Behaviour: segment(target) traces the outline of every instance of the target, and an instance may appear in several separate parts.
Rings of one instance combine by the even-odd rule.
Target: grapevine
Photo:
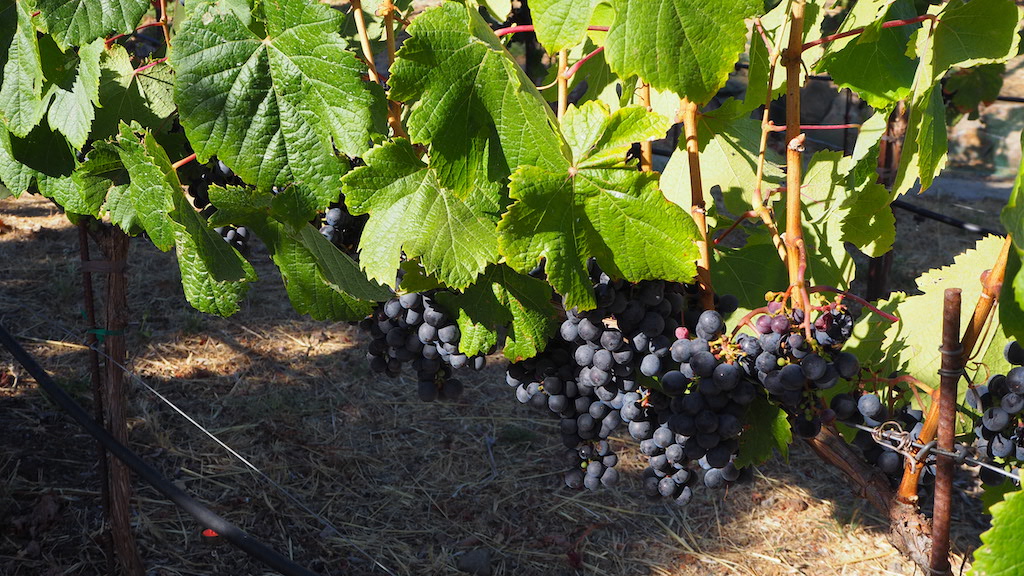
[[[937,407],[963,377],[957,438],[983,463],[982,480],[991,484],[1016,475],[1024,449],[1024,322],[1019,239],[1024,232],[1020,181],[1002,214],[1006,240],[985,239],[948,269],[922,275],[919,295],[892,294],[870,303],[849,291],[858,275],[853,254],[881,257],[896,240],[891,202],[912,190],[927,191],[947,163],[947,123],[973,111],[963,77],[983,67],[990,73],[1019,53],[1021,12],[1012,0],[954,0],[944,3],[868,0],[837,8],[827,1],[613,0],[607,3],[542,0],[502,15],[499,2],[448,0],[421,12],[406,1],[348,2],[337,9],[313,0],[150,2],[142,0],[8,0],[0,11],[0,193],[43,195],[98,238],[142,237],[177,256],[185,297],[198,311],[230,317],[259,282],[251,259],[270,255],[296,311],[318,320],[356,323],[367,334],[366,361],[373,372],[399,379],[413,374],[419,400],[468,401],[460,372],[505,362],[509,396],[557,420],[566,459],[551,465],[566,490],[624,489],[619,447],[634,444],[649,464],[635,489],[685,506],[698,488],[717,489],[752,476],[754,467],[799,438],[839,467],[893,520],[895,544],[929,570],[949,571],[944,547],[929,562],[903,517],[928,525],[915,505],[931,483],[946,483],[949,452],[921,452],[953,420]],[[801,90],[810,72],[826,74],[865,103],[872,115],[828,125],[801,124]],[[942,290],[956,285],[975,306],[958,351],[937,352]],[[807,132],[839,129],[860,131],[854,150],[809,152]],[[548,78],[535,82],[509,50],[517,41],[547,53]],[[743,96],[719,97],[742,56],[747,69]],[[1020,498],[1007,497],[992,537],[999,548],[1000,523],[1020,508]],[[772,105],[785,93],[785,126],[772,123]],[[999,564],[982,551],[978,574]],[[668,141],[673,150],[656,159],[656,140]],[[894,143],[896,121],[907,126],[903,143]]]

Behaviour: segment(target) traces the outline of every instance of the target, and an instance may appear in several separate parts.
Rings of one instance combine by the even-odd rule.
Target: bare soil
[[[295,314],[264,249],[254,241],[251,256],[260,277],[238,315],[224,320],[198,314],[184,301],[174,257],[134,240],[130,260],[130,370],[137,378],[131,383],[130,447],[188,492],[262,541],[323,575],[364,574],[431,575],[470,573],[504,575],[907,575],[916,571],[886,540],[884,522],[855,495],[842,477],[797,443],[788,459],[777,458],[758,468],[753,481],[717,493],[701,489],[686,509],[644,498],[639,489],[643,464],[629,437],[613,441],[623,458],[621,488],[593,493],[570,491],[560,482],[561,450],[553,421],[518,404],[503,380],[503,360],[494,357],[485,371],[467,377],[467,391],[458,403],[423,404],[416,400],[414,380],[383,378],[368,372],[363,354],[364,336],[348,324],[315,322]],[[0,356],[0,575],[95,575],[108,573],[94,443],[44,396],[5,351]],[[84,406],[91,402],[76,230],[45,198],[0,200],[0,320]],[[203,542],[200,526],[147,485],[137,481],[132,530],[151,576],[271,573],[230,546]],[[986,524],[973,498],[964,493],[956,506],[954,550],[969,554]],[[142,385],[154,388],[271,478],[280,489],[263,480]],[[944,264],[936,261],[897,264],[897,270]],[[943,227],[942,238],[971,237]]]

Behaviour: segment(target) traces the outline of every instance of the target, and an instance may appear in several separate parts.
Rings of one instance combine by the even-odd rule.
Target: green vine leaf
[[[948,146],[945,119],[945,108],[937,82],[953,66],[965,67],[1003,62],[1016,54],[1020,40],[1017,32],[1020,22],[1020,13],[1012,0],[977,0],[966,3],[961,0],[954,0],[939,8],[933,7],[932,12],[937,12],[937,20],[917,31],[914,48],[920,60],[915,77],[904,148],[901,154],[899,169],[892,190],[898,194],[909,192],[919,180],[921,193],[925,191],[945,165]]]
[[[280,271],[291,303],[300,314],[307,314],[317,320],[352,321],[364,318],[373,311],[374,303],[361,300],[336,289],[334,284],[326,278],[318,264],[317,256],[309,250],[305,243],[290,232],[288,227],[268,217],[255,215],[244,223],[263,241]]]
[[[299,1],[268,0],[265,5],[267,37],[258,37],[230,10],[208,2],[191,9],[176,38],[171,63],[176,71],[174,93],[182,123],[201,163],[216,155],[246,181],[264,190],[295,183],[308,198],[303,206],[308,214],[295,216],[296,223],[338,198],[338,181],[348,167],[334,152],[335,147],[348,155],[361,156],[384,133],[386,112],[382,89],[362,78],[367,69],[347,49],[347,45],[338,34],[343,14],[322,4]]]
[[[175,208],[174,196],[176,191],[180,194],[180,184],[176,187],[166,179],[172,175],[176,182],[177,177],[172,168],[169,173],[162,170],[144,142],[140,142],[133,129],[122,123],[120,135],[117,142],[117,150],[121,161],[129,175],[130,181],[128,193],[131,197],[137,218],[155,246],[164,252],[174,247],[176,234],[182,226],[170,218],[170,214]]]
[[[749,310],[764,306],[765,298],[765,286],[784,286],[788,281],[788,274],[776,248],[771,243],[749,243],[741,248],[719,248],[713,252],[715,261],[711,267],[712,283],[718,293],[735,295],[740,300],[740,306]]]
[[[168,63],[158,63],[141,73],[136,73],[131,61],[131,57],[123,47],[116,45],[103,53],[100,60],[99,105],[89,138],[98,140],[117,134],[120,122],[135,122],[148,129],[156,130],[162,127],[166,118],[176,111],[173,95],[173,74]]]
[[[373,149],[364,158],[367,165],[354,170],[343,179],[345,200],[352,214],[370,214],[360,242],[360,264],[372,279],[390,286],[395,286],[395,277],[403,252],[410,258],[419,257],[427,271],[449,286],[462,289],[471,284],[487,265],[498,260],[497,235],[489,215],[441,185],[436,172],[420,160],[407,139],[396,140]]]
[[[992,519],[992,528],[981,534],[982,546],[975,551],[973,564],[970,572],[970,576],[1010,576],[1019,572],[1020,566],[1024,564],[1024,549],[1020,545],[1019,535],[1024,528],[1024,498],[1021,498],[1022,491],[1007,493],[1003,501],[991,507]]]
[[[555,332],[557,325],[557,312],[552,302],[551,287],[541,280],[517,273],[505,265],[493,265],[472,285],[466,288],[463,294],[439,293],[438,298],[448,311],[456,311],[460,330],[463,335],[485,332],[492,336],[477,338],[478,344],[467,349],[465,340],[460,341],[460,350],[466,354],[486,353],[488,348],[496,342],[498,330],[503,327],[508,327],[504,348],[504,356],[513,362],[532,357],[544,349],[549,339]]]
[[[43,102],[50,102],[47,120],[50,126],[64,135],[75,149],[82,149],[87,141],[95,115],[94,106],[99,106],[100,58],[104,51],[104,42],[101,38],[83,47],[76,53],[62,54],[54,50],[48,52],[54,57],[48,65],[44,56],[44,66],[48,72],[48,85]]]
[[[44,76],[35,27],[25,2],[14,2],[17,17],[14,27],[6,20],[10,17],[5,13],[4,34],[1,40],[7,43],[6,52],[7,58],[3,66],[2,84],[0,84],[0,115],[8,131],[15,136],[25,138],[40,121],[46,109],[46,104],[43,99]]]
[[[735,463],[737,467],[760,464],[772,456],[777,449],[784,459],[788,459],[789,447],[793,437],[791,428],[785,411],[779,407],[769,402],[763,396],[757,396],[748,408],[745,421],[750,427],[740,435],[739,441],[740,445]]]
[[[686,282],[693,278],[695,271],[697,229],[690,216],[676,205],[667,201],[657,187],[657,174],[639,172],[624,165],[627,143],[662,133],[666,125],[664,119],[647,118],[628,107],[610,115],[604,103],[590,101],[578,109],[572,108],[564,115],[562,128],[571,149],[578,157],[572,162],[562,157],[560,167],[554,170],[536,166],[522,166],[511,176],[510,195],[514,202],[499,224],[501,253],[512,268],[522,273],[530,271],[544,258],[549,282],[564,299],[566,307],[593,308],[595,303],[587,268],[587,259],[593,256],[608,274],[634,282],[657,278]]]
[[[100,2],[93,0],[37,0],[36,7],[40,12],[50,32],[63,51],[70,46],[83,46],[97,39],[133,31],[151,5],[147,0],[108,0]]]
[[[616,18],[609,31],[606,48],[611,69],[623,77],[637,75],[653,87],[662,90],[670,90],[697,103],[706,103],[725,83],[746,43],[747,27],[745,19],[763,11],[763,0],[735,0],[724,2],[717,0],[614,0]]]
[[[843,38],[827,44],[825,55],[819,64],[819,70],[830,73],[837,85],[853,90],[874,108],[883,108],[910,95],[917,66],[916,60],[906,55],[906,49],[914,32],[920,28],[920,24],[887,28],[879,27],[885,21],[914,18],[917,14],[912,0],[899,0],[892,2],[877,0],[873,2],[857,2],[837,32],[844,32],[858,28],[873,27],[874,34]]]
[[[441,185],[467,197],[481,187],[487,188],[487,194],[498,194],[513,169],[524,164],[554,168],[566,152],[557,132],[553,113],[529,79],[473,7],[457,2],[447,2],[419,16],[408,29],[411,36],[404,44],[392,69],[390,98],[412,105],[408,120],[408,132],[413,143],[430,145],[430,163],[439,175]]]
[[[538,41],[551,53],[556,53],[564,49],[572,47],[582,42],[585,36],[596,6],[601,0],[535,0],[530,5]]]
[[[982,292],[980,279],[983,272],[992,267],[1002,247],[1003,239],[996,236],[988,236],[978,242],[975,248],[957,256],[952,265],[927,272],[917,279],[917,285],[922,294],[908,297],[897,307],[895,314],[902,320],[889,326],[885,334],[885,347],[894,366],[904,373],[910,374],[930,387],[937,388],[939,384],[938,370],[941,364],[940,341],[942,330],[942,310],[944,290],[951,287],[962,288],[961,326],[967,326],[973,313],[973,309]],[[980,369],[1002,374],[1009,367],[1001,357],[1001,342],[1005,343],[1006,337],[1001,328],[991,332],[988,340],[980,342],[976,352],[979,357],[986,357],[991,347],[993,352],[988,358],[989,365]],[[984,372],[978,376],[984,381]]]

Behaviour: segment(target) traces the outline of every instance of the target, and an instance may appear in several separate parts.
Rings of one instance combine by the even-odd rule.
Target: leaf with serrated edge
[[[508,327],[504,349],[505,357],[514,362],[534,356],[544,348],[548,340],[555,332],[557,313],[551,302],[551,288],[543,281],[517,273],[504,265],[494,265],[462,294],[439,294],[442,304],[450,311],[457,311],[460,329],[465,336],[467,330],[486,330],[496,335],[499,327]],[[469,349],[460,340],[460,351],[471,354],[486,351],[490,344]]]
[[[969,2],[953,0],[944,6],[938,16],[938,23],[934,28],[931,49],[921,65],[928,70],[928,81],[935,83],[950,69],[955,66],[965,68],[981,64],[1004,62],[1017,54],[1020,38],[1018,32],[1021,19],[1020,11],[1012,0],[973,0]]]
[[[531,166],[523,166],[513,174],[509,193],[515,201],[499,225],[501,251],[510,266],[523,274],[533,269],[542,258],[546,260],[546,270],[549,282],[563,297],[566,308],[592,309],[595,305],[592,286],[587,270],[587,258],[595,257],[600,267],[611,275],[635,282],[646,279],[662,279],[681,282],[692,281],[695,271],[697,229],[688,214],[664,198],[657,186],[657,175],[628,169],[581,169],[571,176],[568,165],[559,173]]]
[[[79,50],[77,59],[77,65],[69,71],[69,76],[73,76],[74,80],[70,82],[70,89],[59,83],[52,83],[44,99],[51,102],[47,115],[48,125],[61,132],[76,149],[82,149],[88,138],[94,119],[94,105],[99,105],[98,91],[100,76],[100,57],[104,49],[104,40],[97,40]]]
[[[553,167],[568,154],[556,130],[554,115],[533,84],[506,50],[473,7],[456,2],[447,2],[417,17],[409,28],[410,38],[405,41],[392,68],[390,98],[412,105],[408,118],[409,136],[414,143],[431,144],[430,163],[442,178],[442,184],[463,197],[476,191],[467,188],[473,181],[459,177],[465,168],[450,170],[444,166],[463,166],[467,160],[466,141],[473,140],[478,148],[495,140],[488,154],[474,152],[475,172],[486,174],[490,181],[503,183],[514,168],[526,164]]]
[[[36,5],[46,23],[49,30],[61,47],[65,49],[69,46],[80,46],[90,43],[96,39],[132,31],[137,26],[150,5],[149,0],[105,0],[101,2],[94,0],[37,0]]]
[[[746,43],[747,27],[745,19],[759,13],[765,4],[759,0],[616,0],[612,3],[618,13],[608,35],[606,50],[611,69],[623,77],[637,75],[656,89],[670,90],[697,103],[706,103],[725,83]]]
[[[104,139],[117,133],[119,122],[137,122],[147,129],[156,129],[163,125],[165,119],[176,110],[167,82],[174,80],[170,73],[170,66],[165,63],[158,64],[140,74],[135,73],[130,56],[122,46],[115,45],[103,53],[100,59],[100,74],[98,92],[100,107],[96,109],[90,139]]]
[[[572,47],[582,42],[596,6],[601,0],[535,0],[530,5],[530,10],[535,28],[538,41],[551,53],[556,53],[563,49]]]
[[[776,450],[782,455],[784,459],[788,459],[788,448],[793,438],[791,428],[785,411],[775,405],[770,403],[763,396],[757,396],[753,402],[748,406],[745,422],[749,425],[740,436],[739,440],[740,444],[735,464],[738,468],[754,464],[759,464],[771,457]]]
[[[983,291],[979,277],[993,265],[1002,246],[1003,239],[996,236],[988,236],[978,242],[975,249],[969,250],[956,257],[952,265],[927,272],[917,279],[917,286],[924,293],[909,297],[897,307],[896,315],[903,320],[890,326],[886,333],[885,347],[902,346],[897,356],[897,364],[903,373],[910,374],[930,387],[937,388],[939,383],[938,370],[941,364],[940,343],[944,288],[962,288],[961,326],[968,326],[975,305]],[[976,351],[983,357],[991,341],[980,342]],[[906,327],[906,322],[913,322],[913,330]]]
[[[291,303],[300,314],[307,314],[317,320],[360,320],[372,312],[374,304],[354,298],[333,288],[319,270],[315,256],[300,242],[294,239],[284,225],[268,217],[254,216],[245,224],[263,241],[280,271]]]
[[[922,25],[916,24],[878,30],[877,36],[869,41],[857,36],[839,39],[827,45],[825,55],[819,65],[819,70],[829,72],[838,86],[852,89],[873,108],[881,108],[906,97],[910,94],[918,62],[904,54],[914,31]],[[844,20],[839,32],[845,32],[889,20],[912,18],[917,15],[912,0],[900,0],[893,2],[876,0],[872,2],[858,2]]]
[[[346,254],[337,248],[325,237],[311,225],[307,225],[297,231],[296,237],[316,259],[317,265],[324,278],[336,289],[359,299],[370,301],[383,301],[394,295],[391,291],[367,279],[357,264]]]
[[[578,108],[574,106],[568,107],[562,126],[562,132],[572,152],[573,165],[579,168],[592,168],[609,167],[624,164],[627,153],[633,143],[663,137],[671,125],[670,120],[662,115],[650,112],[639,106],[624,107],[610,114],[608,105],[598,101],[589,101]]]
[[[8,129],[14,136],[25,137],[39,123],[45,111],[45,103],[42,96],[44,78],[36,32],[25,2],[16,2],[17,18],[17,26],[7,53],[7,59],[3,66],[2,83],[0,87],[0,116]]]
[[[174,246],[176,234],[181,226],[168,216],[174,208],[174,190],[166,179],[167,175],[160,169],[133,131],[126,125],[122,124],[117,149],[122,163],[129,174],[130,182],[128,190],[138,221],[146,231],[154,245],[162,251],[167,251]]]
[[[193,8],[176,36],[171,62],[176,72],[174,93],[183,125],[201,163],[216,155],[244,180],[264,190],[297,182],[311,196],[305,205],[307,213],[325,206],[338,197],[338,180],[347,166],[334,152],[335,146],[347,154],[360,155],[384,132],[385,105],[381,88],[364,80],[365,69],[337,33],[343,15],[324,5],[299,1],[268,0],[265,4],[267,38],[256,37],[231,11],[210,3]],[[303,214],[291,219],[301,222]]]
[[[1021,566],[1024,566],[1024,548],[1020,544],[1020,535],[1024,530],[1024,499],[1021,491],[1007,493],[1003,501],[991,507],[992,519],[992,527],[981,535],[982,546],[975,551],[970,576],[1013,576],[1019,574]]]
[[[843,213],[836,216],[841,222],[842,240],[853,244],[868,256],[878,257],[891,249],[896,237],[895,217],[890,206],[891,194],[883,185],[872,183],[848,196],[841,206]]]
[[[490,262],[497,262],[497,235],[488,216],[474,209],[439,183],[436,173],[421,161],[407,139],[397,140],[373,149],[364,158],[366,165],[353,171],[343,179],[345,200],[352,214],[370,214],[360,241],[360,263],[372,279],[390,286],[396,284],[395,274],[403,252],[410,258],[419,257],[427,271],[451,287],[462,288],[471,284]]]

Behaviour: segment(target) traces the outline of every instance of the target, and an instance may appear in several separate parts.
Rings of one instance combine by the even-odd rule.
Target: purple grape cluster
[[[754,324],[757,336],[740,334],[736,341],[745,356],[740,362],[750,376],[754,376],[774,401],[783,406],[792,417],[795,432],[802,437],[813,437],[820,432],[822,423],[818,392],[834,387],[841,378],[848,380],[854,379],[860,371],[859,360],[852,354],[840,351],[841,346],[850,337],[854,320],[845,306],[833,306],[826,309],[810,328],[811,340],[807,338],[803,329],[804,311],[799,308],[787,313],[780,302],[771,302],[768,307],[768,313],[755,317]]]
[[[1010,341],[1004,349],[1004,357],[1013,367],[1005,375],[999,374],[990,376],[986,384],[969,389],[967,395],[968,404],[982,414],[975,422],[976,448],[993,464],[999,466],[1019,465],[1024,459],[1024,350],[1018,342]],[[996,485],[1005,481],[1006,477],[983,467],[981,471],[981,478],[987,484]]]
[[[468,366],[480,371],[485,366],[485,357],[481,355],[468,356],[458,350],[461,335],[457,325],[433,300],[428,293],[407,293],[396,296],[381,304],[371,316],[360,322],[360,326],[371,334],[372,338],[368,346],[367,356],[371,370],[394,377],[399,374],[404,363],[409,363],[416,372],[418,396],[424,401],[457,399],[462,393],[463,383],[452,376],[452,370]]]

